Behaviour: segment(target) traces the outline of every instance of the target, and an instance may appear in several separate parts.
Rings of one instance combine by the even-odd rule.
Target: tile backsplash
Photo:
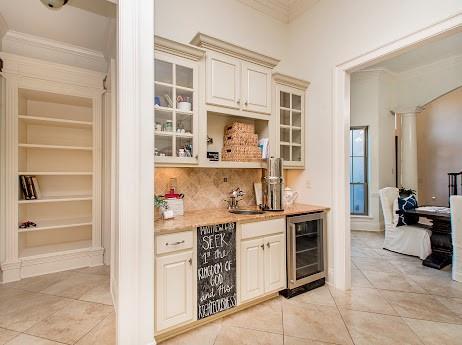
[[[221,208],[226,206],[224,200],[232,189],[239,186],[246,194],[240,205],[245,206],[256,205],[253,183],[261,181],[261,169],[239,169],[187,168],[156,168],[155,173],[155,193],[162,195],[166,192],[170,178],[176,178],[177,182],[177,192],[185,194],[184,203],[185,211],[197,210],[211,208]]]

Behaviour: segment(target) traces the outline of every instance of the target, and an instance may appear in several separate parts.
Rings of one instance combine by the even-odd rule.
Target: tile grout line
[[[329,293],[334,303],[338,313],[339,313],[340,317],[341,318],[344,325],[353,344],[355,345],[355,342],[345,321],[343,316],[333,295],[328,286],[327,288]]]

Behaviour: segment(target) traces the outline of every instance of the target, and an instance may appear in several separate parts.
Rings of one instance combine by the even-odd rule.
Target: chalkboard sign
[[[197,285],[198,319],[202,319],[233,307],[237,304],[236,287],[236,223],[225,223],[216,225],[197,227],[197,253],[198,257],[197,280]]]

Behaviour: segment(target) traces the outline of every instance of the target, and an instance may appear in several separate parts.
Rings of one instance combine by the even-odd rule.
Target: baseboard
[[[373,231],[377,232],[384,231],[384,224],[381,222],[371,217],[359,217],[351,216],[350,219],[350,224],[351,230],[366,231]]]
[[[74,269],[85,267],[90,267],[102,265],[103,259],[103,250],[96,249],[89,249],[52,254],[48,254],[45,256],[30,257],[21,259],[21,265],[20,270],[21,278],[25,278]]]
[[[452,272],[452,276],[453,280],[458,282],[462,282],[462,272]]]

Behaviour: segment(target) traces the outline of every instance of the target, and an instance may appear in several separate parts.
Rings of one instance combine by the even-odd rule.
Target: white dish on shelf
[[[178,102],[177,105],[177,109],[181,111],[191,111],[192,109],[192,104],[189,102]]]

